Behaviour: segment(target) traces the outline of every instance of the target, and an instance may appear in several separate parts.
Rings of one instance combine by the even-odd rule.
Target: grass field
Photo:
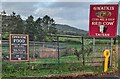
[[[72,74],[81,74],[89,72],[92,73],[102,73],[103,71],[103,67],[100,67],[96,69],[96,67],[88,66],[87,65],[83,66],[82,59],[82,54],[80,56],[80,60],[78,60],[76,55],[71,55],[61,56],[60,59],[60,64],[58,64],[58,58],[37,58],[39,59],[32,60],[29,62],[14,63],[8,62],[10,61],[3,60],[3,64],[2,62],[3,67],[3,69],[2,67],[3,72],[2,76],[5,77],[20,77],[37,76],[43,76],[60,75],[67,74],[65,75]],[[77,48],[77,50],[81,50],[81,39],[79,38],[60,38],[61,41],[65,41],[67,42],[63,42],[59,44],[60,48],[61,51],[61,48],[67,49],[70,48]],[[90,56],[92,57],[103,55],[102,50],[103,49],[105,48],[105,44],[103,45],[98,46],[96,47],[97,53],[96,51],[93,55],[91,52],[88,56],[88,52],[84,52],[85,57],[90,57]],[[86,47],[92,47],[92,39],[86,39],[88,40],[84,40],[84,44],[87,46],[83,47],[86,49]],[[9,55],[9,48],[8,46],[4,46],[3,49],[5,52],[4,51],[3,55]],[[32,46],[30,46],[30,52],[34,52],[34,47]],[[85,58],[85,62],[90,62],[91,60],[91,58]],[[103,42],[107,42],[110,40],[100,40]],[[50,47],[53,45],[49,44],[46,46]],[[41,47],[35,46],[35,48],[39,49]],[[100,48],[100,52],[98,52],[98,48],[99,50]],[[73,42],[76,41],[75,43]],[[106,46],[108,46],[107,44]],[[79,52],[81,53],[83,52]],[[99,60],[98,58],[97,60]]]
[[[60,57],[60,63],[81,63],[82,62],[82,58],[79,60],[76,59],[78,58],[74,55],[70,55],[72,56],[66,56]],[[58,63],[58,58],[39,58],[41,59],[37,59],[33,61],[30,62],[32,63],[44,63],[42,64],[47,63]],[[82,56],[81,55],[81,57],[82,57]]]
[[[3,60],[2,67],[3,65],[2,71],[3,69],[3,73],[2,76],[5,77],[21,77],[36,76],[48,76],[61,75],[65,74],[63,75],[77,74],[90,73],[88,72],[93,73],[101,73],[103,72],[103,68],[101,67],[97,68],[97,69],[96,71],[96,67],[88,66],[87,65],[83,66],[82,59],[81,57],[80,60],[77,60],[77,57],[75,55],[71,55],[69,56],[64,56],[60,57],[60,64],[58,64],[58,58],[42,58],[30,61],[31,62],[26,62],[16,63],[12,62],[14,63],[7,61],[9,60]]]
[[[58,63],[54,64],[48,64],[32,63],[27,62],[21,63],[12,63],[5,61],[4,60],[3,66],[3,70],[2,77],[22,77],[37,76],[45,76],[49,77],[47,76],[63,75],[77,74],[90,73],[88,72],[93,73],[99,73],[103,72],[102,67],[99,67],[99,68],[97,71],[96,68],[88,66],[84,66],[79,63],[75,64],[71,63],[67,64],[69,63],[65,63],[57,64]]]
[[[82,63],[82,58],[79,60],[76,59],[78,58],[74,55],[69,55],[71,56],[64,56],[60,57],[60,64],[58,64],[58,58],[42,58],[34,60],[33,60],[29,62],[14,63],[14,62],[12,63],[6,60],[3,60],[2,66],[3,65],[2,71],[3,69],[2,77],[23,77],[38,76],[48,76],[63,75],[63,74],[66,75],[76,74],[91,73],[102,73],[103,71],[103,67],[98,67],[98,68],[90,66],[85,65],[84,67]],[[89,58],[88,60],[90,61]]]

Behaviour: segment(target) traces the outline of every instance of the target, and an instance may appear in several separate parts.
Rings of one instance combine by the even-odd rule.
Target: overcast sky
[[[81,29],[86,30],[88,31],[89,27],[89,10],[90,4],[93,4],[93,1],[92,3],[88,2],[2,2],[2,10],[4,10],[8,13],[6,14],[11,14],[13,11],[17,13],[15,14],[20,14],[23,19],[26,20],[29,15],[33,15],[35,18],[33,19],[37,20],[35,19],[39,17],[43,17],[44,15],[48,15],[55,20],[56,23],[61,24],[66,24],[71,26],[74,27]],[[111,0],[105,0],[108,2]]]

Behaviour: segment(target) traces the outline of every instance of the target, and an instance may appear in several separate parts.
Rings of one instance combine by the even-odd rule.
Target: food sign
[[[10,61],[29,61],[29,39],[28,35],[22,34],[10,34],[10,40],[9,38],[10,42]]]

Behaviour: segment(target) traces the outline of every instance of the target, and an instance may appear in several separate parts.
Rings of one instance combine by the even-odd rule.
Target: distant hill
[[[68,33],[81,35],[85,35],[89,32],[87,31],[73,27],[68,25],[56,24],[55,27],[58,31],[58,32],[63,33]]]

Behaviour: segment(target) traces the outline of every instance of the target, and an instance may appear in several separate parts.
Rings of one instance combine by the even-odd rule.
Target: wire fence
[[[60,37],[56,37],[56,41],[48,42],[44,42],[30,41],[30,46],[29,44],[30,50],[29,49],[30,55],[30,63],[33,63],[48,64],[52,63],[50,64],[71,63],[78,63],[82,65],[99,66],[103,66],[104,57],[103,56],[103,52],[106,48],[107,49],[111,50],[111,54],[112,52],[112,47],[113,39],[109,38],[99,38],[83,37],[73,37],[63,36],[65,37],[58,36]],[[9,41],[7,40],[3,40],[2,43],[2,50],[3,54],[2,56],[3,60],[9,60]]]

